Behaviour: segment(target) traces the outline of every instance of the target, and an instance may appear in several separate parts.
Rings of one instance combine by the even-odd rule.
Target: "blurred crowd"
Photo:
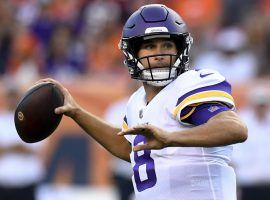
[[[194,43],[191,52],[191,68],[208,68],[217,69],[234,85],[248,86],[246,84],[258,80],[267,80],[260,85],[258,94],[251,91],[244,91],[248,95],[246,108],[241,109],[242,115],[250,127],[251,135],[246,147],[237,146],[237,152],[234,163],[239,177],[239,185],[244,192],[254,185],[270,188],[270,175],[266,176],[254,172],[263,172],[270,171],[270,152],[264,150],[270,143],[269,110],[269,103],[270,99],[267,94],[270,77],[270,0],[179,0],[175,1],[167,0],[154,0],[150,1],[142,0],[10,0],[0,2],[0,89],[7,89],[0,94],[9,94],[10,90],[17,86],[22,87],[27,87],[39,79],[45,77],[52,77],[65,83],[73,84],[85,79],[92,80],[101,79],[108,80],[117,80],[127,74],[127,70],[124,66],[122,55],[118,48],[118,43],[120,38],[123,25],[129,15],[140,6],[150,3],[162,3],[176,10],[186,22],[194,39]],[[42,180],[41,175],[46,176],[45,167],[40,166],[42,161],[38,160],[41,148],[26,147],[13,138],[6,139],[11,146],[12,153],[20,152],[20,156],[29,156],[36,159],[36,163],[40,168],[34,181],[28,183],[31,187]],[[7,124],[12,122],[12,110],[1,106],[0,119],[10,120],[4,123],[8,132],[16,130],[9,130]],[[0,147],[0,162],[3,157],[5,142],[1,142]],[[1,174],[5,174],[1,169],[0,178],[0,190],[6,181]],[[253,160],[256,156],[258,166],[252,165]],[[120,169],[116,169],[114,176],[118,177]],[[246,170],[245,166],[254,166],[254,169]],[[114,159],[112,168],[119,166]],[[19,185],[11,181],[12,186],[16,187]],[[38,157],[33,157],[34,152],[38,152]],[[74,160],[79,158],[74,152]],[[12,165],[13,160],[10,165],[7,161],[6,166]],[[254,96],[262,97],[257,100]],[[6,131],[2,127],[0,132]],[[69,145],[64,148],[70,150]],[[247,199],[243,193],[243,200]],[[83,172],[80,168],[77,172]],[[106,115],[105,110],[101,111]],[[259,186],[259,193],[262,193]],[[89,148],[85,144],[85,149]],[[255,134],[259,134],[259,138]]]
[[[229,0],[183,0],[179,1],[159,0],[147,1],[139,0],[11,0],[0,2],[0,73],[1,79],[8,77],[21,83],[26,84],[40,77],[50,76],[65,80],[73,80],[89,74],[117,74],[124,71],[122,57],[118,48],[118,44],[123,24],[129,15],[140,6],[146,3],[163,3],[179,12],[188,25],[195,41],[192,52],[195,67],[202,67],[206,66],[216,68],[222,71],[227,71],[226,75],[241,76],[241,79],[250,78],[265,75],[270,73],[268,65],[270,50],[269,44],[270,24],[270,3],[266,0],[241,0],[237,1]],[[235,68],[230,71],[226,68]]]

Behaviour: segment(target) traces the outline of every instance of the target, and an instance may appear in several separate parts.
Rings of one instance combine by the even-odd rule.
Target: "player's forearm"
[[[175,132],[171,134],[168,140],[169,146],[173,146],[200,147],[208,147],[221,146],[228,145],[245,141],[247,137],[247,129],[244,123],[240,121],[237,117],[232,114],[223,118],[221,113],[220,116],[216,117],[212,120],[209,120],[206,124],[202,125],[189,129],[179,132]]]
[[[116,156],[127,161],[130,161],[129,154],[131,150],[131,148],[128,142],[125,138],[121,137],[120,137],[116,134],[122,130],[113,126],[107,123],[103,120],[92,114],[82,109],[77,109],[76,114],[72,117],[77,123],[86,133],[92,137],[100,144],[111,153]]]

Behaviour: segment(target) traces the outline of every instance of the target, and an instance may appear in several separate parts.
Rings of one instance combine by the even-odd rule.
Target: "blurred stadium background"
[[[263,87],[270,91],[270,0],[181,0],[174,1],[166,0],[161,1],[129,0],[10,0],[0,2],[0,110],[6,110],[8,102],[4,97],[9,90],[16,88],[22,93],[40,78],[51,77],[61,81],[71,92],[80,104],[95,114],[103,117],[108,106],[126,95],[129,82],[128,70],[123,66],[123,57],[118,49],[118,45],[123,24],[129,15],[141,5],[151,3],[162,3],[178,11],[188,25],[194,38],[194,43],[192,50],[191,64],[194,68],[211,67],[220,70],[231,82],[233,86],[233,93],[239,111],[249,106],[249,98],[252,91],[258,87]],[[39,194],[39,200],[98,199],[117,199],[111,175],[110,161],[111,157],[104,149],[94,142],[80,130],[78,126],[68,118],[64,117],[62,122],[54,134],[45,141],[39,156],[44,164],[45,171]]]

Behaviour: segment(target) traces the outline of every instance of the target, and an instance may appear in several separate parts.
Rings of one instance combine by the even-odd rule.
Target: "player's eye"
[[[171,41],[165,41],[162,45],[163,49],[171,49],[175,48],[175,44]]]
[[[155,45],[152,43],[147,43],[143,44],[141,48],[147,50],[151,50],[155,48]]]

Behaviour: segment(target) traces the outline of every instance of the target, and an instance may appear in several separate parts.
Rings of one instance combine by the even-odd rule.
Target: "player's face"
[[[138,52],[138,57],[140,58],[142,57],[155,55],[160,54],[172,54],[176,55],[177,53],[177,49],[174,41],[173,41],[169,39],[150,39],[152,40],[147,40],[143,42]],[[176,58],[176,56],[163,55],[159,55],[157,56],[149,57],[148,59],[146,58],[141,59],[140,61],[145,68],[149,68],[149,64],[152,67],[168,67],[173,63],[175,62]]]

